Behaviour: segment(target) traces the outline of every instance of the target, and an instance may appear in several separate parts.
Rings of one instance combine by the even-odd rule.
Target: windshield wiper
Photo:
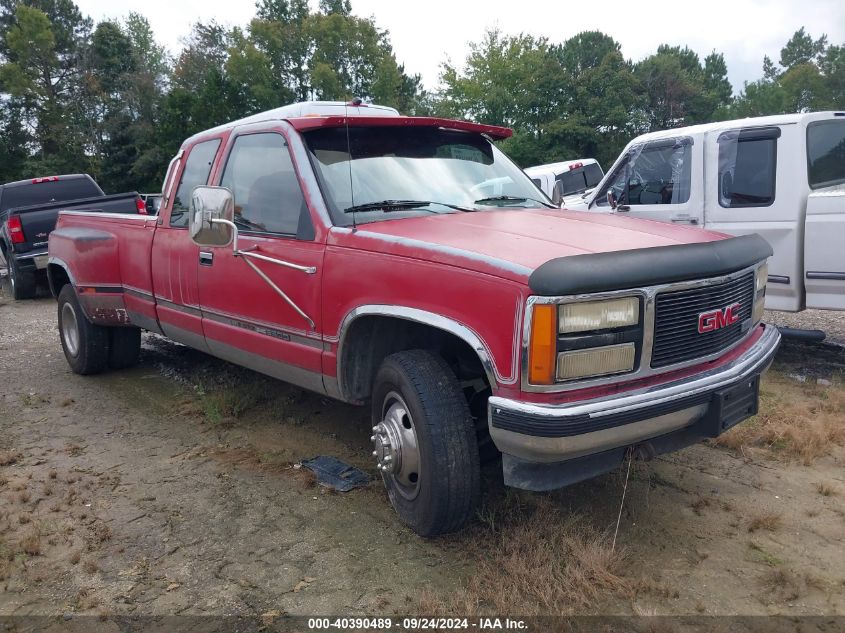
[[[472,212],[476,210],[448,203],[433,201],[407,200],[399,200],[389,199],[385,200],[350,206],[344,209],[344,213],[351,213],[378,210],[386,212],[420,208],[432,205],[438,205],[465,212]]]
[[[557,208],[554,205],[535,198],[524,197],[505,195],[501,195],[497,196],[493,196],[480,199],[474,201],[474,204],[482,204],[498,202],[527,202],[529,201],[544,205],[548,208]]]

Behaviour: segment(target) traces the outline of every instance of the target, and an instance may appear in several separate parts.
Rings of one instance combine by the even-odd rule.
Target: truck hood
[[[570,256],[708,242],[729,237],[719,233],[653,221],[628,218],[613,214],[578,212],[549,209],[511,209],[437,215],[383,221],[362,225],[355,230],[335,227],[328,242],[335,245],[421,259],[474,270],[525,283],[534,270],[552,259]]]

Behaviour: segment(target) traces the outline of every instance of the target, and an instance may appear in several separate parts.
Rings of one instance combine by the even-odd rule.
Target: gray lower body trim
[[[209,352],[213,355],[223,359],[275,378],[327,396],[322,374],[260,356],[212,339],[205,339],[207,343]]]
[[[211,353],[208,347],[204,336],[166,323],[161,321],[161,331],[166,337],[202,352]]]
[[[147,316],[134,311],[127,310],[127,313],[132,324],[143,329],[159,334],[164,334],[157,321]]]

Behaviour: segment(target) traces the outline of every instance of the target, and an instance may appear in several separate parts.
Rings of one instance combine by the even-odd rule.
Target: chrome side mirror
[[[192,240],[197,245],[214,247],[227,246],[233,242],[237,228],[233,225],[234,213],[234,195],[228,188],[207,186],[198,186],[192,190],[189,214],[189,233]]]

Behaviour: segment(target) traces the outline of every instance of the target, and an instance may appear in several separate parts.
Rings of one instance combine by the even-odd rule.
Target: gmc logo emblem
[[[700,313],[698,317],[698,332],[702,334],[714,331],[731,325],[739,321],[741,317],[739,313],[741,308],[740,303],[735,303],[726,307],[722,310],[716,310]]]

